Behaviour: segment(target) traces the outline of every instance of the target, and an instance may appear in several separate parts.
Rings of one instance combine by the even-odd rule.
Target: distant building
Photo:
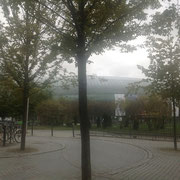
[[[141,80],[142,79],[134,78],[119,77],[103,76],[100,77],[96,76],[88,76],[87,79],[87,85],[88,99],[103,101],[112,101],[116,102],[117,107],[116,105],[115,114],[116,116],[120,116],[125,115],[121,108],[117,102],[124,99],[124,96],[127,92],[127,86],[131,83],[137,82]],[[77,87],[70,86],[70,87],[66,89],[62,88],[62,85],[59,83],[57,83],[53,89],[54,95],[55,98],[64,97],[71,99],[77,99],[78,97],[78,87],[76,86]],[[133,94],[132,97],[133,98],[134,98]]]
[[[89,99],[102,100],[108,101],[112,100],[115,101],[115,95],[120,94],[125,94],[127,91],[126,87],[131,83],[136,82],[141,80],[142,79],[134,78],[119,77],[103,76],[88,76],[87,79],[87,89],[88,97]],[[64,97],[75,99],[79,98],[78,97],[78,87],[76,86],[77,87],[70,86],[70,87],[66,89],[62,88],[62,86],[60,82],[56,84],[53,89],[53,93],[55,98]]]
[[[124,110],[121,108],[120,103],[120,102],[125,100],[125,95],[123,94],[116,94],[114,95],[115,97],[116,108],[115,111],[115,116],[124,116],[125,114]]]

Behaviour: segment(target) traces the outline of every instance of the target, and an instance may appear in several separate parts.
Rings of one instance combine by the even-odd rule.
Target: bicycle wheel
[[[5,138],[5,143],[9,143],[10,139],[10,134],[8,129],[6,126],[6,135],[5,133],[6,140]],[[0,129],[0,142],[3,142],[4,140],[4,129],[2,126]]]
[[[11,131],[10,127],[7,126],[6,129],[6,143],[12,142],[11,141]]]
[[[15,141],[18,143],[22,142],[21,141],[21,130],[19,129],[20,130],[16,130],[14,136]]]

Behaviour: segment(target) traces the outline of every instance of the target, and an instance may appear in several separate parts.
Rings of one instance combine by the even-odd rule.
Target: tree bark
[[[90,152],[90,144],[89,127],[89,123],[87,107],[87,86],[86,67],[86,59],[82,56],[80,55],[77,62],[78,62],[78,73],[79,91],[79,110],[80,122],[81,140],[81,160],[82,176],[82,180],[91,180],[91,171]]]
[[[175,99],[173,96],[172,100],[173,106],[173,133],[174,145],[174,149],[177,150],[177,140],[176,127],[176,114],[175,103]]]
[[[27,114],[28,110],[27,107],[28,109],[28,88],[26,87],[24,87],[23,94],[23,115],[22,126],[21,141],[21,145],[20,149],[23,150],[25,150],[26,134],[27,118],[28,118]]]
[[[27,0],[25,3],[26,19],[25,17],[26,29],[26,37],[25,41],[26,51],[24,63],[24,74],[23,91],[23,115],[22,128],[21,141],[21,145],[20,149],[23,150],[25,150],[26,132],[27,128],[28,111],[28,107],[29,89],[29,60],[30,54],[29,50],[30,46],[30,42],[31,42],[29,34],[29,22],[30,24],[29,15],[29,4]]]

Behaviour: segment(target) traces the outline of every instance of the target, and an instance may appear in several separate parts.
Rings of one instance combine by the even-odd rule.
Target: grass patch
[[[72,130],[72,127],[62,126],[55,126],[54,125],[53,130]],[[34,126],[33,129],[36,130],[50,130],[51,128],[51,126]],[[75,131],[76,130],[79,130],[81,128],[78,126],[74,126]],[[28,126],[28,130],[31,130],[31,128],[32,127]]]
[[[127,127],[121,127],[120,129],[120,125],[113,125],[112,127],[102,128],[97,128],[96,126],[92,126],[91,130],[94,131],[109,132],[116,133],[133,134],[137,134],[154,135],[171,136],[173,135],[173,129],[172,124],[168,123],[170,124],[165,124],[165,127],[161,129],[157,129],[153,128],[154,129],[149,130],[147,124],[143,123],[141,124],[139,124],[139,129],[135,130],[133,129],[132,125],[130,125]],[[177,135],[180,136],[180,124],[178,121],[177,126]]]
[[[131,124],[127,127],[121,127],[121,129],[119,124],[113,124],[112,127],[102,128],[97,128],[95,123],[92,125],[90,131],[97,131],[111,133],[123,134],[127,135],[132,134],[152,136],[165,136],[169,137],[173,136],[173,130],[172,123],[166,123],[163,129],[158,129],[152,128],[152,130],[149,130],[147,124],[145,123],[141,123],[139,124],[139,128],[138,130],[134,130],[132,124]],[[72,127],[64,126],[55,126],[54,125],[53,130],[57,130],[61,131],[66,130],[72,131]],[[51,126],[34,126],[33,130],[51,130]],[[180,122],[177,122],[177,136],[179,136],[180,138]],[[80,126],[78,125],[79,126],[74,126],[74,130],[80,130]],[[31,126],[28,126],[28,129],[31,130]]]

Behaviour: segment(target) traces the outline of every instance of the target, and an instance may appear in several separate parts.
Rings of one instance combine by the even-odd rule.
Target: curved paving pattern
[[[142,163],[148,159],[150,155],[149,156],[150,153],[145,150],[141,147],[135,146],[132,144],[121,142],[120,143],[114,142],[110,139],[105,141],[101,139],[97,139],[93,138],[92,140],[91,138],[91,156],[92,162],[91,160],[93,174],[99,177],[103,177],[107,176],[107,174],[111,175],[115,174],[120,171],[118,170],[123,170],[131,168],[138,165]],[[78,141],[74,141],[73,145],[69,143],[67,146],[67,149],[64,149],[63,154],[64,157],[66,161],[67,161],[72,165],[77,168],[80,168],[80,150],[79,139]]]
[[[104,137],[95,138],[91,138],[92,158],[92,164],[93,180],[133,180],[167,180],[180,180],[180,152],[169,151],[168,148],[172,147],[174,143],[166,142],[160,142],[131,139],[110,138]],[[38,149],[37,152],[23,154],[23,156],[19,156],[19,154],[15,154],[12,152],[5,151],[10,148],[16,148],[12,146],[7,148],[0,147],[0,157],[10,157],[8,158],[0,158],[0,180],[74,180],[80,180],[80,138],[72,138],[72,132],[67,131],[54,133],[55,137],[50,137],[48,131],[36,131],[35,137],[28,137],[28,146]]]
[[[139,140],[141,141],[135,140],[128,140],[132,142],[131,143],[140,145],[141,147],[144,146],[147,150],[149,149],[151,150],[153,154],[152,158],[148,161],[140,165],[129,170],[123,172],[119,172],[117,175],[113,176],[113,179],[121,180],[125,179],[142,180],[180,180],[180,151],[177,152],[173,151],[173,143],[167,142],[163,142],[145,141]],[[169,152],[168,149],[172,149]],[[165,149],[165,151],[162,150]]]
[[[62,150],[65,148],[65,145],[59,142],[55,142],[54,139],[55,138],[49,137],[50,138],[44,137],[29,137],[26,144],[26,151],[24,152],[19,151],[20,144],[14,144],[8,145],[7,143],[7,147],[0,147],[0,159],[7,158],[21,157],[28,156],[39,155],[41,154],[54,152]]]

